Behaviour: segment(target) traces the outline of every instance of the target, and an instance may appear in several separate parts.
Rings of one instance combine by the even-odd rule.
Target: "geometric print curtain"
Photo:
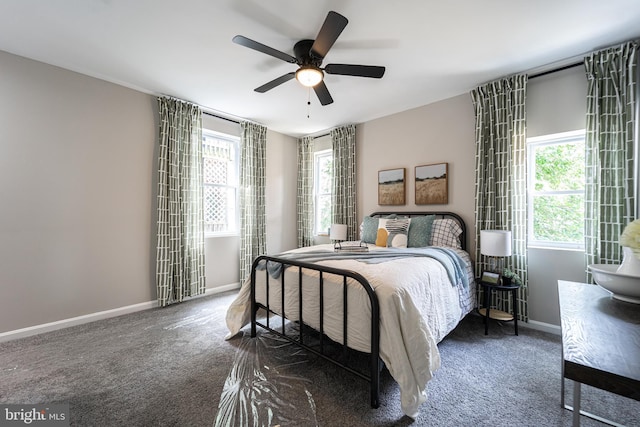
[[[253,261],[257,256],[266,254],[266,213],[265,209],[266,149],[266,138],[267,128],[259,124],[243,121],[241,125],[241,134],[240,187],[240,279],[242,284],[249,277]]]
[[[585,66],[588,82],[586,135],[585,140],[586,149],[585,238],[586,265],[597,263],[614,264],[621,262],[621,251],[618,238],[627,224],[637,218],[638,212],[636,186],[638,163],[634,164],[634,150],[638,150],[637,119],[638,103],[637,94],[638,82],[637,57],[638,43],[628,42],[621,45],[593,53],[585,58]]]
[[[475,136],[476,140],[475,163],[475,199],[476,251],[476,276],[480,275],[483,270],[488,268],[480,252],[480,231],[489,229],[502,230],[510,230],[512,235],[512,256],[505,259],[505,267],[511,269],[522,279],[523,285],[519,288],[517,298],[519,320],[528,321],[527,257],[526,248],[527,233],[526,179],[526,111],[525,107],[527,80],[527,75],[520,74],[491,82],[472,90],[471,95],[475,111]],[[507,293],[498,292],[493,293],[491,306],[507,312],[512,312],[512,302]]]
[[[298,140],[297,161],[298,166],[297,177],[297,243],[298,247],[306,247],[314,244],[313,236],[314,224],[314,198],[313,194],[314,186],[313,179],[314,181],[314,137],[307,136]]]
[[[330,135],[332,143],[333,159],[332,218],[333,224],[347,224],[347,240],[356,240],[359,230],[359,226],[357,222],[356,201],[356,134],[355,125],[348,125],[330,130]]]
[[[158,158],[157,233],[156,283],[158,304],[162,307],[205,292],[204,253],[203,187],[202,166],[202,136],[201,111],[198,106],[174,98],[158,97],[160,121]]]

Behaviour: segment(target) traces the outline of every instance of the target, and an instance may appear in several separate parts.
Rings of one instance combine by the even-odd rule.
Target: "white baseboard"
[[[528,327],[528,328],[550,333],[557,335],[561,335],[561,327],[557,325],[550,324],[533,320],[529,320],[528,322],[519,322],[518,325],[522,325],[524,327]]]
[[[198,298],[203,296],[207,296],[216,294],[221,293],[232,290],[239,289],[240,287],[240,282],[236,282],[231,284],[219,286],[211,288],[207,288],[204,295],[200,295],[192,298]]]
[[[48,323],[6,332],[0,333],[0,342],[3,342],[26,337],[52,331],[114,317],[149,309],[157,307],[157,301],[150,301],[141,303],[104,311],[89,314]],[[206,289],[205,294],[193,297],[187,299],[193,299],[216,294],[240,288],[240,282]]]

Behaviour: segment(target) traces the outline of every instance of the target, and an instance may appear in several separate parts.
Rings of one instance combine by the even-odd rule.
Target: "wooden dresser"
[[[562,403],[564,407],[564,378],[574,380],[573,405],[573,419],[573,425],[578,426],[580,422],[580,414],[603,421],[607,421],[584,411],[580,411],[580,385],[585,384],[640,401],[640,305],[625,302],[613,299],[610,293],[597,285],[563,281],[558,281],[558,289],[562,334],[563,358]]]

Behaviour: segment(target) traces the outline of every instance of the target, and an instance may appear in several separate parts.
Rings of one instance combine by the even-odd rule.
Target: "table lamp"
[[[343,224],[332,224],[330,228],[330,240],[334,241],[334,250],[341,249],[341,242],[347,240],[347,225]]]
[[[511,256],[511,231],[501,230],[480,230],[480,236],[481,254],[485,256],[489,257],[489,271],[496,273],[502,274],[504,267],[504,257]]]

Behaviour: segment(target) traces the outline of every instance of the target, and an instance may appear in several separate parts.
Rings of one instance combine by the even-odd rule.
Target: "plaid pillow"
[[[454,219],[436,219],[433,223],[431,238],[431,246],[443,246],[461,249],[460,236],[462,229]]]

